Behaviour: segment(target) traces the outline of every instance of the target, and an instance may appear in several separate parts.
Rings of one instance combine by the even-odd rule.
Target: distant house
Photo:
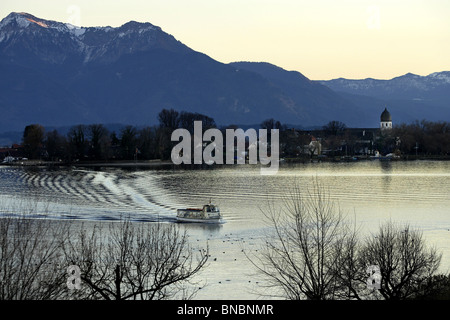
[[[374,151],[373,148],[374,142],[379,134],[380,130],[379,128],[347,128],[347,131],[352,138],[351,142],[353,151],[354,154],[365,155],[372,155]],[[345,141],[345,144],[351,143],[349,141]]]
[[[0,148],[0,160],[5,163],[9,163],[18,160],[23,159],[25,155],[24,151],[24,147],[22,145],[14,144],[10,147],[2,148]]]

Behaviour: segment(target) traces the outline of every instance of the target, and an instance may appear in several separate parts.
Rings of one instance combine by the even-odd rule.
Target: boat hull
[[[221,219],[210,219],[192,218],[187,218],[177,217],[177,221],[179,222],[190,223],[194,223],[213,224],[221,224],[225,223],[225,220]]]

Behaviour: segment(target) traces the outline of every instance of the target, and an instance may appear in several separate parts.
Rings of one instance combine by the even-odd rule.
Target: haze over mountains
[[[41,19],[26,13],[12,13],[0,22],[0,132],[22,130],[28,124],[39,123],[45,126],[67,126],[83,123],[118,123],[136,125],[151,125],[157,123],[157,114],[164,108],[203,113],[213,118],[220,125],[236,124],[247,125],[258,124],[270,117],[285,123],[304,127],[321,126],[332,120],[339,120],[351,127],[377,127],[380,113],[387,104],[395,122],[407,122],[418,119],[439,120],[450,120],[450,72],[435,73],[427,77],[408,75],[390,80],[350,80],[312,81],[296,71],[288,71],[268,63],[239,62],[224,64],[188,47],[158,27],[148,23],[129,22],[119,27],[96,27],[82,28],[59,22]]]

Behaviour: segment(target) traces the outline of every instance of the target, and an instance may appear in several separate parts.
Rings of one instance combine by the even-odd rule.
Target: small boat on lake
[[[178,209],[177,212],[177,221],[182,222],[207,223],[218,223],[220,224],[226,222],[222,218],[219,207],[211,203],[204,205],[202,209],[198,208],[194,208]]]

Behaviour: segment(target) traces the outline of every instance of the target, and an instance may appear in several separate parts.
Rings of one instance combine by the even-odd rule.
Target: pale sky
[[[85,0],[0,0],[0,20],[12,12],[26,12],[44,19],[66,22],[85,27],[94,26],[108,26],[117,27],[131,20],[152,23],[193,49],[202,52],[223,63],[238,61],[263,61],[277,65],[287,70],[297,70],[312,80],[326,80],[341,77],[353,79],[371,78],[388,79],[410,72],[421,75],[442,71],[450,71],[450,0],[154,0],[111,0],[107,1]]]

